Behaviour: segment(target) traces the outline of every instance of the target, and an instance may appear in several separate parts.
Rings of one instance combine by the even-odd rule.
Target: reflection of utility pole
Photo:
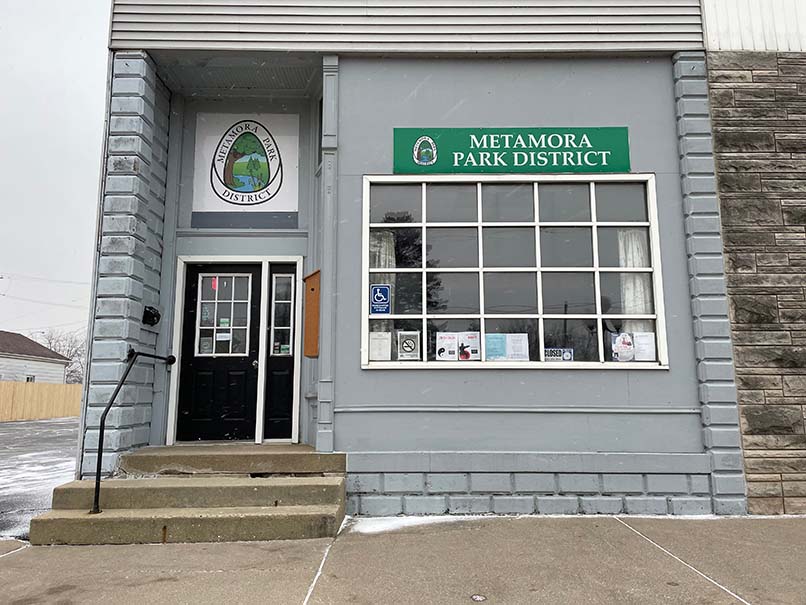
[[[568,303],[566,300],[564,303],[564,309],[563,330],[563,340],[567,347],[567,326],[568,318],[567,320],[568,307]]]

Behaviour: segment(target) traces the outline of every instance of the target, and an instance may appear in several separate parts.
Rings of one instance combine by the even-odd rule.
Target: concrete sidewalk
[[[0,577],[4,602],[17,605],[40,603],[184,603],[193,604],[258,601],[271,603],[350,604],[407,603],[587,603],[806,604],[806,518],[681,519],[617,517],[427,518],[364,519],[348,525],[336,539],[255,543],[58,547],[28,547],[22,542],[0,542]]]

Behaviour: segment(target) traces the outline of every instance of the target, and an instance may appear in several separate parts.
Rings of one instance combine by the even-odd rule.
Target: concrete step
[[[146,447],[121,457],[119,471],[130,475],[196,474],[217,474],[297,475],[334,473],[343,474],[346,468],[346,458],[345,454],[319,453],[309,446],[299,445],[268,445],[238,444],[206,445],[185,445],[170,447]]]
[[[54,510],[32,519],[29,542],[35,545],[66,544],[74,545],[91,544],[184,543],[195,542],[255,541],[333,537],[337,532],[344,516],[344,507],[339,505],[319,505],[313,506],[250,507],[131,509],[110,509],[93,516],[82,510]]]
[[[344,500],[344,478],[335,476],[279,477],[256,478],[242,477],[193,476],[189,477],[163,477],[143,479],[109,479],[101,482],[101,509],[198,508],[282,506],[337,504]],[[54,489],[52,505],[53,510],[89,510],[93,504],[94,480],[72,481]]]

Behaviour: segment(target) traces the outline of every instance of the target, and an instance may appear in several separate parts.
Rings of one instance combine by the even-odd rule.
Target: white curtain
[[[648,306],[648,302],[652,300],[652,280],[647,278],[649,273],[620,273],[620,284],[623,314],[645,314]],[[619,259],[621,267],[650,267],[650,254],[644,228],[619,228],[618,235]],[[623,322],[622,332],[649,332],[653,331],[651,320],[629,320]]]

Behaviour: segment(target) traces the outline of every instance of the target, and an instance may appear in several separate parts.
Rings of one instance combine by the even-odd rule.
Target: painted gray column
[[[125,367],[125,356],[129,347],[154,353],[159,328],[144,326],[141,321],[144,305],[159,305],[170,93],[157,76],[155,66],[146,53],[139,51],[114,53],[113,64],[100,248],[96,278],[97,292],[94,307],[94,332],[91,348],[82,473],[94,472],[100,415]],[[153,362],[140,361],[132,372],[118,397],[116,406],[108,416],[104,447],[104,472],[114,471],[119,453],[149,443],[155,369]]]
[[[333,408],[335,396],[335,385],[334,381],[336,306],[337,289],[336,260],[338,220],[337,201],[338,100],[338,56],[324,56],[323,61],[322,160],[322,243],[320,307],[320,343],[316,450],[326,452],[333,451],[334,445],[333,418]]]
[[[697,366],[705,448],[710,455],[713,510],[717,514],[741,514],[746,512],[746,502],[736,390],[725,277],[709,108],[705,55],[701,52],[684,52],[673,56],[679,144],[691,299],[695,330]]]

